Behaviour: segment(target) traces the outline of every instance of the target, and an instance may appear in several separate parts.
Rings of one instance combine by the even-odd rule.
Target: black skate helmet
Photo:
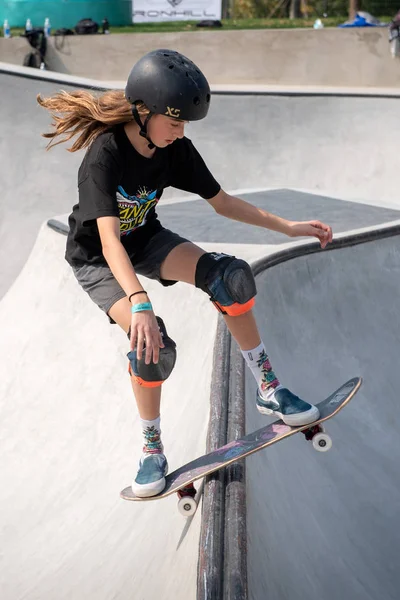
[[[207,80],[201,71],[192,61],[176,51],[159,49],[148,53],[137,62],[130,72],[125,90],[126,99],[132,104],[132,113],[140,128],[140,134],[147,139],[153,145],[147,134],[147,125],[150,118],[155,114],[160,114],[183,121],[193,121],[203,119],[208,113],[211,93]],[[137,104],[142,102],[149,108],[150,113],[143,125],[137,110]]]

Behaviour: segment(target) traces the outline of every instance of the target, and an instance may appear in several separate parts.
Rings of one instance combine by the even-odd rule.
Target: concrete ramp
[[[249,598],[278,600],[335,600],[339,598],[357,600],[395,600],[399,597],[400,577],[397,558],[400,551],[400,478],[399,401],[400,379],[399,359],[400,335],[399,301],[400,293],[400,226],[367,235],[362,243],[351,242],[332,250],[310,254],[302,247],[258,263],[257,283],[259,291],[256,313],[271,360],[282,382],[304,397],[317,403],[352,376],[361,375],[364,381],[362,389],[344,410],[325,426],[333,439],[333,448],[326,454],[316,453],[300,434],[251,457],[246,462],[247,479],[248,573]],[[256,430],[264,420],[255,409],[255,384],[252,377],[246,372],[246,431]]]
[[[20,275],[0,303],[0,402],[1,406],[0,453],[2,457],[0,501],[0,537],[2,541],[0,584],[2,600],[44,600],[82,598],[109,600],[160,598],[195,598],[201,510],[187,523],[176,510],[176,497],[146,504],[127,503],[119,498],[119,491],[129,484],[136,471],[141,448],[140,428],[127,370],[127,340],[120,328],[110,326],[104,316],[80,290],[64,257],[65,237],[43,225],[31,255]],[[177,366],[164,388],[163,436],[171,470],[204,452],[209,410],[209,391],[217,313],[202,292],[186,284],[178,284],[165,293],[161,285],[145,280],[157,313],[165,317],[170,335],[177,341],[178,355]]]
[[[234,470],[215,476],[215,487],[226,487],[226,500],[217,505],[211,496],[206,512],[222,524],[219,536],[200,538],[201,512],[186,524],[175,509],[176,497],[141,505],[123,502],[118,496],[136,472],[140,434],[137,413],[126,369],[127,336],[110,324],[79,287],[64,259],[65,237],[40,225],[53,214],[69,213],[76,200],[76,173],[84,153],[70,156],[63,145],[46,154],[42,132],[49,129],[50,117],[36,105],[36,95],[82,86],[21,77],[0,65],[0,108],[4,123],[0,142],[3,191],[0,206],[0,453],[2,457],[0,500],[0,600],[147,600],[151,598],[197,600],[247,600],[246,596],[218,593],[212,597],[207,576],[202,580],[204,595],[196,592],[197,568],[208,567],[214,579],[228,578],[234,591],[246,591],[242,554],[230,574],[211,558],[227,556],[229,545],[238,553],[245,550],[244,521],[230,511],[233,488],[240,488],[242,480],[233,481]],[[248,573],[249,597],[253,600],[397,600],[400,580],[397,563],[400,549],[399,410],[400,369],[398,365],[400,274],[399,232],[372,234],[363,243],[335,244],[335,249],[310,255],[301,242],[294,255],[291,244],[271,263],[271,254],[288,241],[283,235],[224,219],[202,201],[188,201],[180,190],[168,190],[158,209],[162,222],[208,250],[228,252],[251,262],[269,254],[259,266],[256,318],[280,380],[315,403],[354,375],[362,375],[364,387],[347,409],[329,425],[335,448],[326,455],[316,454],[299,435],[247,460]],[[320,219],[332,224],[335,234],[399,219],[398,178],[399,98],[376,90],[375,96],[345,97],[332,91],[312,94],[274,90],[272,94],[215,94],[207,121],[191,125],[187,131],[221,185],[263,209],[293,220]],[[210,414],[210,389],[213,372],[228,364],[220,388],[228,388],[230,377],[240,380],[239,370],[222,355],[212,364],[218,315],[203,292],[182,283],[167,289],[145,280],[156,312],[164,318],[179,350],[176,368],[164,388],[162,430],[171,470],[204,453]],[[216,411],[219,398],[211,396],[212,420],[226,426],[223,434],[231,439],[244,427],[241,379],[226,414]],[[254,409],[254,381],[246,375],[246,428],[248,432],[267,422]]]

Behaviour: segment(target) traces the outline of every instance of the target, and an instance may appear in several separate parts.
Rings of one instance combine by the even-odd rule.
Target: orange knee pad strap
[[[212,302],[216,307],[218,311],[229,316],[235,317],[240,316],[252,310],[255,304],[255,299],[253,298],[247,302],[243,304],[235,303],[229,306],[222,306],[215,301]]]

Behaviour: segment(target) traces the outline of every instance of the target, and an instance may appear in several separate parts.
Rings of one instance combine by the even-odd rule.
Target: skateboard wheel
[[[332,440],[328,434],[324,433],[317,433],[317,434],[313,436],[312,441],[314,449],[321,452],[325,452],[329,450],[332,446]]]
[[[197,507],[197,503],[195,499],[189,496],[183,496],[178,502],[178,510],[180,514],[187,518],[194,515],[196,511]]]

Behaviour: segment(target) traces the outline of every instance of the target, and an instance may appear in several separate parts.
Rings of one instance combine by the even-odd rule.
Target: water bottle
[[[51,27],[50,21],[49,18],[45,18],[44,27],[44,34],[46,38],[50,37]]]
[[[32,31],[33,28],[31,20],[29,18],[26,20],[25,31],[25,32],[29,32]]]
[[[3,34],[4,38],[11,38],[11,32],[9,24],[7,19],[4,20],[3,29]]]

